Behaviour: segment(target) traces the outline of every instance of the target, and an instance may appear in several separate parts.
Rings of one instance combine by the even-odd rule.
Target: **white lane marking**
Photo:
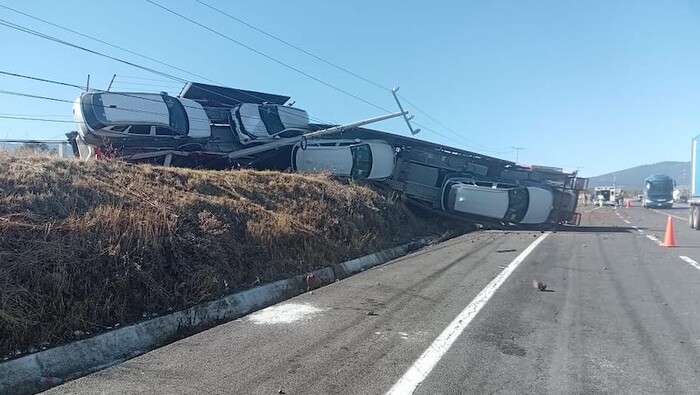
[[[659,239],[652,235],[647,235],[645,236],[659,245],[663,245],[663,244]]]
[[[669,216],[669,215],[674,218],[684,221],[686,221],[689,219],[687,218],[686,218],[678,216],[671,214],[665,213],[655,209],[651,209],[651,211],[652,211],[665,216]]]
[[[634,229],[641,234],[642,234],[645,232],[642,230],[638,228],[640,227],[636,226],[632,226],[633,230]]]
[[[631,222],[625,219],[622,220],[627,224],[631,224]]]
[[[679,256],[679,258],[688,263],[692,266],[699,270],[700,270],[700,264],[697,263],[697,262],[690,258],[686,256]]]
[[[534,241],[486,286],[458,315],[443,331],[393,386],[386,394],[390,395],[401,394],[412,394],[419,384],[425,379],[447,351],[473,319],[486,304],[498,289],[506,280],[509,276],[526,258],[551,232],[546,232]]]
[[[322,311],[323,310],[310,305],[293,303],[286,303],[280,305],[269,307],[249,316],[249,320],[256,324],[286,324],[302,320]]]

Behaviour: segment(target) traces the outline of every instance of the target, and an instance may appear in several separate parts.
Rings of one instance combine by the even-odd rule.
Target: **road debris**
[[[542,291],[546,290],[547,286],[545,283],[535,280],[533,280],[533,287],[538,290],[541,291]]]

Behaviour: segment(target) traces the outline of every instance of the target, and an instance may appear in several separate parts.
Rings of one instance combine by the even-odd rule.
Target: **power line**
[[[391,91],[391,89],[383,85],[363,76],[327,60],[283,39],[226,12],[202,0],[194,0],[198,3],[225,16],[230,19],[240,23],[264,35],[284,44],[309,56],[323,63],[333,67],[385,91]],[[454,131],[407,99],[403,96],[400,96],[403,100],[425,116],[446,130],[450,132],[459,138],[464,140],[471,145],[486,150],[499,153],[512,152],[510,151],[497,151],[470,141],[458,133]],[[432,129],[421,126],[425,130],[449,139],[460,144],[464,144],[463,142],[452,139]],[[151,0],[145,0],[154,4]],[[420,126],[418,123],[415,124]]]
[[[159,75],[169,78],[178,78],[162,72],[143,66],[121,59],[93,50],[71,43],[49,35],[24,27],[2,19],[0,19],[0,25],[7,27],[23,32],[34,35],[41,38],[74,48],[124,64],[134,67]]]
[[[512,150],[503,151],[495,149],[479,144],[468,139],[461,134],[455,131],[434,117],[429,114],[425,111],[401,95],[399,95],[406,103],[425,116],[444,129],[450,132],[455,136],[462,139],[470,145],[483,150],[501,154],[506,153],[512,152]],[[423,128],[426,128],[416,123],[415,124]]]
[[[9,72],[4,71],[0,71],[0,74],[15,77],[27,79],[48,83],[65,86],[76,88],[85,91],[86,87],[73,84],[56,81],[35,77],[20,74]]]
[[[77,49],[118,62],[176,81],[187,83],[188,81],[179,77],[147,67],[93,50],[40,32],[2,19],[0,19],[0,25],[42,38],[54,42]],[[57,25],[39,18],[34,18],[50,25],[58,27],[71,32],[106,44],[146,58],[145,56],[136,53],[91,37],[75,31]],[[214,95],[228,99],[234,99],[231,97],[200,86],[198,88]],[[266,100],[249,92],[245,92],[246,95],[264,102]],[[2,7],[31,17],[31,15],[0,5]],[[329,123],[321,119],[311,117],[309,118],[321,123]],[[158,63],[168,64],[160,61]],[[178,68],[173,66],[168,65],[169,67]],[[291,114],[291,116],[296,116],[296,114]]]
[[[43,118],[33,117],[11,116],[0,115],[0,119],[24,120],[33,121],[49,122],[56,123],[69,123],[74,124],[75,122],[74,121],[62,120],[56,120]]]
[[[150,0],[144,0],[162,9],[220,36],[260,55],[331,88],[371,106],[386,112],[391,112],[382,107],[315,77],[280,60],[268,55],[172,10]],[[160,76],[184,83],[188,81],[169,74],[77,45],[37,31],[0,19],[0,24],[5,26],[77,49],[153,73]],[[58,28],[101,43],[186,73],[222,85],[217,82],[197,74],[124,48],[59,25],[6,6],[0,5],[3,8],[42,22]],[[202,4],[226,16],[290,46],[316,59],[363,80],[382,89],[388,89],[380,84],[317,56],[297,46],[264,31],[202,1],[196,0]],[[444,128],[449,129],[443,124],[409,101],[405,97],[400,96],[410,105]],[[432,129],[416,123],[424,129],[437,135],[448,139],[459,144],[465,144]],[[216,95],[230,99],[231,97],[202,88],[204,90]],[[29,97],[41,98],[34,95],[18,94]],[[322,123],[329,124],[327,121],[311,118]],[[85,88],[71,84],[65,85],[83,89]],[[149,80],[143,77],[129,77],[131,78]],[[261,100],[263,99],[251,94],[251,96]],[[460,138],[464,137],[454,132]]]
[[[9,95],[24,97],[39,99],[50,101],[72,103],[72,101],[70,100],[61,99],[49,97],[30,94],[18,92],[8,91],[4,90],[0,90],[0,94],[4,94]]]
[[[105,41],[79,32],[69,28],[59,25],[38,17],[18,10],[1,4],[0,7],[24,16],[44,23],[57,28],[80,36],[120,50],[167,67],[180,71],[189,75],[197,77],[207,81],[221,85],[220,83],[200,75],[158,60],[117,45]]]
[[[310,52],[277,36],[228,13],[202,0],[194,0],[198,3],[230,19],[240,23],[264,35],[284,44],[313,58],[319,61],[354,77],[364,81],[376,87],[386,91],[391,91],[391,89],[379,83],[336,64]],[[400,96],[405,102],[413,107],[418,111],[440,126],[444,129],[452,133],[459,138],[463,139],[473,146],[495,152],[502,152],[471,142],[460,134],[454,131],[407,99],[403,96]],[[425,129],[438,135],[447,137],[434,130],[423,127]],[[152,1],[146,0],[152,3]]]
[[[285,40],[230,14],[203,1],[199,0],[194,0],[197,2],[223,15],[248,27],[273,39],[301,52],[313,58],[337,69],[377,87],[384,90],[391,91],[391,89],[370,79],[329,61]]]
[[[5,116],[15,116],[24,117],[22,116],[31,117],[61,117],[65,118],[67,117],[72,118],[72,116],[71,115],[63,114],[30,114],[10,113],[0,113],[0,115]]]
[[[365,99],[327,82],[286,63],[261,51],[254,48],[235,39],[209,27],[190,18],[151,0],[144,0],[166,11],[202,28],[251,51],[272,61],[311,79],[326,86],[373,107],[386,112],[392,112]]]

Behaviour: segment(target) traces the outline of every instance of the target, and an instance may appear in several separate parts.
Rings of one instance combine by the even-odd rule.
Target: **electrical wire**
[[[0,18],[0,26],[4,26],[29,34],[54,42],[80,50],[124,64],[173,80],[184,83],[188,83],[189,81],[173,75],[144,66],[96,51],[58,38],[11,22]],[[33,18],[43,22],[66,30],[71,32],[120,49],[139,55],[139,54],[88,36],[70,29],[65,28],[39,18]],[[229,99],[235,99],[231,97],[198,85],[199,89],[217,96]],[[250,92],[240,92],[246,95],[264,102],[266,100]],[[31,15],[0,5],[0,7],[31,17]],[[329,123],[319,118],[308,117],[313,120],[322,123]],[[290,116],[297,116],[295,113]],[[168,65],[163,62],[158,62],[164,64]]]
[[[56,81],[35,77],[4,71],[0,71],[0,74],[9,76],[22,78],[48,83],[65,86],[71,87],[83,90],[87,89],[86,87],[73,84]]]
[[[179,71],[192,76],[220,85],[220,83],[200,75],[156,59],[136,52],[120,46],[105,41],[57,24],[22,11],[0,4],[0,8],[8,10],[24,16],[41,22],[57,28],[80,36],[88,39],[131,54],[156,63]]]
[[[373,107],[386,112],[390,112],[389,110],[366,100],[318,78],[271,56],[187,17],[151,0],[144,0],[149,3],[237,44],[283,66],[314,80],[333,89]],[[166,78],[184,83],[188,81],[154,69],[140,65],[71,43],[19,25],[0,19],[0,24],[14,29],[100,56],[159,75]],[[199,3],[221,14],[306,54],[322,62],[384,90],[390,89],[367,78],[335,64],[248,23],[202,1],[194,0]],[[58,28],[160,64],[220,85],[220,83],[200,75],[127,49],[59,25],[24,12],[0,4],[0,7]],[[451,130],[439,121],[401,95],[403,100],[437,124],[460,138],[465,139],[461,135]],[[461,145],[463,142],[450,137],[435,130],[414,122],[419,127]],[[84,89],[84,87],[72,84],[58,83],[58,84]],[[208,92],[230,99],[232,98],[212,91]],[[142,77],[129,77],[134,79],[153,80]],[[38,78],[27,77],[38,81],[49,82]],[[22,76],[14,73],[2,73],[7,75]],[[318,119],[312,119],[327,124],[331,123]],[[25,96],[39,98],[38,96],[27,95]],[[475,142],[469,145],[479,146]],[[486,150],[496,152],[487,148],[482,146]],[[208,89],[199,87],[206,91]]]
[[[227,17],[271,38],[324,63],[352,76],[362,80],[374,86],[387,91],[391,91],[391,89],[370,79],[329,61],[302,48],[283,39],[268,32],[245,21],[232,15],[201,0],[194,0],[197,2]]]
[[[43,118],[33,117],[11,116],[0,115],[0,119],[22,120],[35,121],[47,122],[58,123],[69,123],[74,124],[75,122],[74,121],[64,120],[56,120]]]
[[[307,55],[325,64],[335,68],[347,74],[364,81],[380,89],[387,91],[392,91],[391,89],[379,83],[327,60],[285,40],[254,25],[230,14],[202,0],[194,0],[198,3],[228,18],[244,25],[258,32],[283,44]],[[405,102],[413,107],[418,111],[444,129],[450,132],[458,138],[463,139],[470,145],[493,152],[502,152],[471,142],[460,134],[454,131],[407,99],[400,95]],[[442,137],[447,137],[440,133],[428,128],[424,127],[423,128]],[[146,0],[152,3],[152,1]],[[458,143],[463,144],[463,142]]]
[[[209,27],[188,17],[162,5],[152,0],[143,0],[187,21],[221,37],[247,49],[265,58],[294,71],[330,88],[342,93],[377,109],[387,112],[392,112],[363,98],[327,82],[286,63],[255,48],[239,41],[227,35]]]

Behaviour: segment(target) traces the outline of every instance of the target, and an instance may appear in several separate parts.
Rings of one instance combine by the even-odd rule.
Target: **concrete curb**
[[[255,311],[293,297],[312,289],[326,285],[407,254],[428,245],[427,238],[409,243],[290,278],[263,285],[180,311],[106,332],[92,337],[0,363],[0,394],[34,393],[73,379],[108,367],[189,335],[238,318]]]

